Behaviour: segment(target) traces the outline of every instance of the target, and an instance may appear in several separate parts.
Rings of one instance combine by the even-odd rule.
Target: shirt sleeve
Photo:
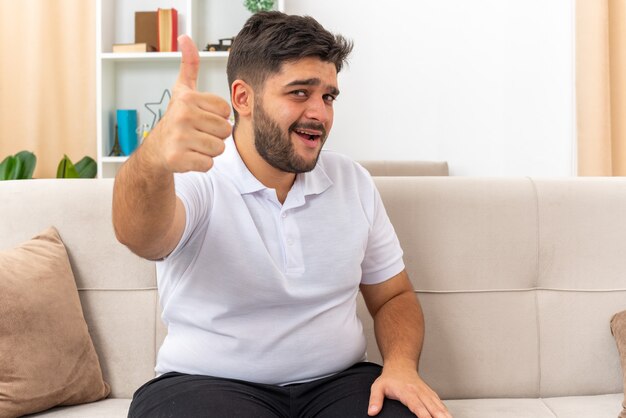
[[[403,252],[394,229],[384,207],[381,197],[371,178],[369,180],[372,190],[371,210],[369,211],[371,218],[371,226],[368,238],[364,259],[361,265],[362,273],[362,278],[361,283],[368,285],[381,283],[393,277],[401,272],[405,267],[403,260]]]
[[[202,230],[201,225],[208,222],[209,215],[212,207],[212,184],[205,173],[193,172],[174,174],[176,196],[182,201],[185,211],[185,228],[180,240],[174,250],[166,258],[175,257],[187,244],[198,231]]]

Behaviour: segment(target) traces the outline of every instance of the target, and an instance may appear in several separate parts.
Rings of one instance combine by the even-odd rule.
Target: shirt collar
[[[215,158],[215,168],[227,177],[230,178],[241,194],[253,193],[266,188],[248,169],[238,152],[232,136],[225,140],[225,150],[221,156]]]
[[[232,136],[225,140],[225,150],[223,154],[215,158],[215,169],[230,178],[241,194],[245,194],[254,193],[261,190],[267,189],[249,170],[243,161],[238,151]],[[325,171],[323,165],[321,155],[313,171],[298,174],[290,192],[293,192],[304,197],[310,195],[321,194],[333,184]]]
[[[321,154],[314,169],[310,172],[298,174],[296,178],[296,183],[301,182],[304,196],[319,194],[323,193],[326,190],[332,185],[332,181],[329,177],[324,169],[322,156]]]

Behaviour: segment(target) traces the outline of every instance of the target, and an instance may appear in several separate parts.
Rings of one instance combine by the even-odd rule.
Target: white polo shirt
[[[403,271],[402,250],[371,177],[361,166],[334,152],[323,151],[314,170],[298,175],[284,203],[280,204],[273,189],[268,189],[251,174],[239,156],[233,138],[228,138],[225,153],[215,159],[214,167],[206,173],[191,172],[175,176],[176,192],[185,205],[186,227],[180,242],[170,256],[157,264],[157,275],[164,320],[168,327],[168,334],[159,352],[156,369],[158,375],[172,371],[238,379],[255,382],[281,385],[312,380],[333,374],[365,359],[366,341],[356,311],[356,299],[360,283],[376,285]]]

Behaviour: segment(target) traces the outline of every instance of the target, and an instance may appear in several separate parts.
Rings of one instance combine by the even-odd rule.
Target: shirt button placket
[[[286,264],[285,267],[288,271],[290,263],[290,248],[293,244],[293,241],[289,237],[289,231],[288,222],[286,221],[287,215],[286,211],[283,210],[280,215],[282,226],[283,237],[285,256],[285,260]]]
[[[290,247],[293,243],[293,242],[289,237],[288,239],[289,234],[288,225],[285,221],[286,217],[287,219],[287,214],[284,210],[280,215],[283,221],[282,226],[282,228],[284,236],[285,244]]]
[[[284,211],[279,215],[282,219],[282,228],[286,260],[286,270],[292,274],[296,274],[303,269],[301,249],[300,250],[299,233],[297,223],[295,223],[292,215],[288,214],[288,211]]]

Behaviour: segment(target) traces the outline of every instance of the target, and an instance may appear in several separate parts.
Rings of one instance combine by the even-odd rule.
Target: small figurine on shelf
[[[122,155],[122,152],[119,143],[118,131],[118,127],[116,123],[115,128],[114,143],[112,148],[108,156],[113,156],[117,157]]]
[[[150,124],[146,123],[142,123],[141,126],[137,128],[136,133],[140,135],[139,138],[139,143],[140,145],[147,136],[148,136],[150,129]]]
[[[274,0],[244,0],[244,6],[252,13],[256,13],[262,11],[268,11],[272,9],[274,5]]]
[[[213,52],[220,51],[230,51],[231,46],[235,38],[231,37],[232,38],[225,38],[219,39],[219,43],[217,44],[207,44],[207,45],[204,50],[207,51]]]

